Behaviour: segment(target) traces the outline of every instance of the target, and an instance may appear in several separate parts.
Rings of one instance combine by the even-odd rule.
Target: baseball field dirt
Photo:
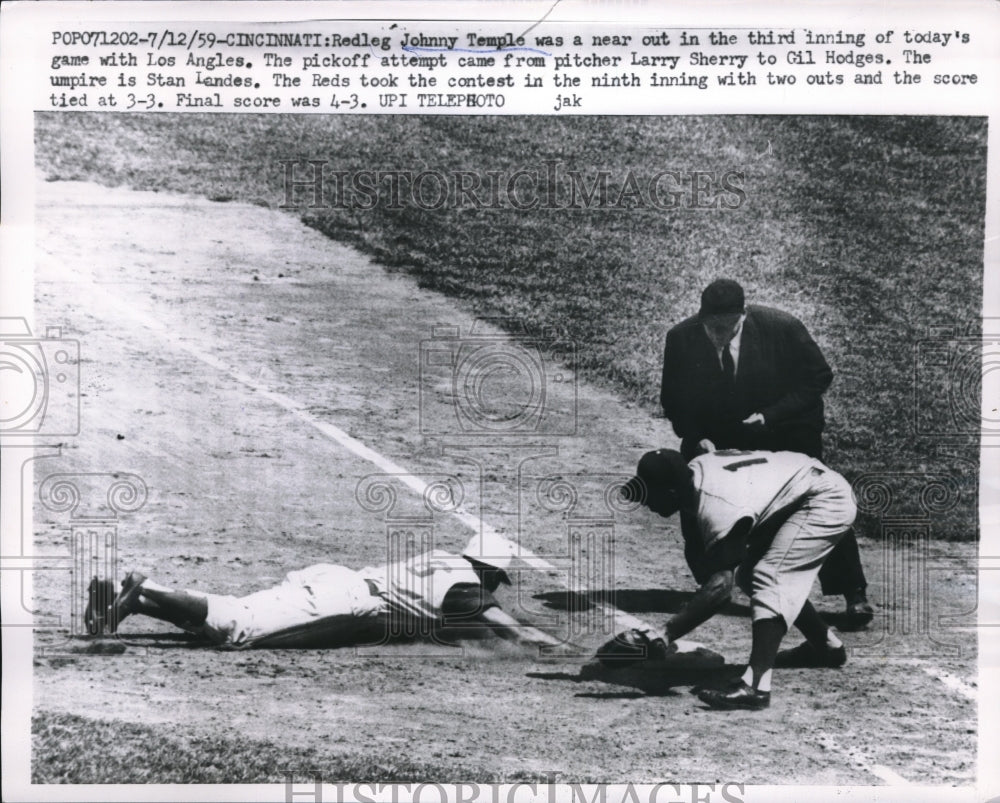
[[[931,540],[919,555],[861,534],[863,557],[878,615],[869,630],[844,634],[851,656],[844,669],[776,670],[772,708],[760,713],[708,711],[690,693],[694,684],[718,682],[745,661],[750,643],[749,610],[743,598],[691,635],[727,661],[682,665],[669,672],[607,672],[587,663],[594,649],[621,625],[578,603],[598,590],[622,609],[660,624],[696,587],[685,569],[676,522],[608,505],[603,492],[630,474],[644,450],[677,443],[666,422],[551,365],[567,427],[555,436],[443,439],[426,435],[446,401],[421,385],[421,350],[446,331],[471,332],[476,312],[382,267],[274,209],[188,197],[39,179],[37,190],[36,322],[80,342],[81,430],[54,455],[34,460],[35,551],[64,555],[87,517],[108,521],[107,488],[117,474],[141,477],[145,495],[114,520],[117,575],[136,567],[164,584],[239,595],[277,581],[289,570],[324,561],[357,567],[385,561],[387,532],[406,528],[459,552],[473,532],[445,509],[430,520],[422,499],[390,477],[395,499],[364,494],[386,472],[330,433],[342,432],[429,484],[445,476],[462,488],[465,509],[557,564],[571,547],[590,559],[591,578],[568,598],[566,572],[523,571],[501,596],[505,609],[580,644],[579,657],[547,658],[486,637],[451,646],[416,642],[364,649],[224,652],[204,647],[165,624],[139,618],[125,620],[118,635],[99,642],[58,627],[36,631],[32,709],[37,722],[68,722],[65,742],[110,732],[87,722],[113,723],[153,744],[260,743],[272,779],[304,763],[333,780],[345,765],[372,767],[370,780],[393,780],[402,766],[415,767],[429,780],[675,781],[869,785],[887,783],[972,784],[976,773],[976,544]],[[66,623],[76,585],[68,569],[37,572],[34,604],[39,618]],[[58,740],[38,738],[33,762],[36,780],[83,782],[95,778],[92,765],[59,770]],[[45,503],[52,474],[88,475],[77,508]],[[119,782],[163,782],[139,751],[115,771]],[[207,776],[225,782],[246,778],[245,768],[220,762]],[[906,585],[897,567],[912,557],[927,582]],[[844,601],[815,593],[814,602],[836,623]],[[504,343],[500,329],[480,324],[477,333]]]

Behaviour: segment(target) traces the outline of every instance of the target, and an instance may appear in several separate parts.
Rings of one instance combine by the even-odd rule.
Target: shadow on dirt
[[[682,693],[677,687],[692,687],[692,693],[702,688],[714,688],[723,686],[742,674],[744,666],[714,662],[710,665],[700,665],[696,662],[680,666],[672,666],[661,663],[652,663],[640,667],[617,669],[606,667],[595,661],[581,667],[578,674],[563,672],[529,672],[526,677],[542,680],[591,684],[595,681],[617,687],[613,690],[588,689],[577,693],[575,697],[601,699],[629,699],[646,696],[676,696]]]
[[[400,648],[416,644],[430,644],[454,649],[457,655],[465,644],[503,642],[490,629],[480,625],[460,627],[435,627],[427,632],[414,635],[391,633],[382,628],[375,628],[362,632],[358,631],[341,635],[319,632],[309,639],[298,634],[290,641],[276,637],[255,644],[252,650],[309,650],[372,649],[390,646]],[[182,631],[172,632],[144,632],[79,638],[68,652],[123,652],[128,647],[162,650],[179,649],[228,650],[199,635]]]
[[[203,649],[210,648],[211,644],[205,639],[193,634],[185,632],[155,632],[143,633],[118,634],[114,635],[108,634],[95,638],[94,643],[120,644],[126,647],[161,649]]]
[[[597,604],[609,605],[629,613],[676,613],[693,597],[694,592],[663,589],[616,589],[612,591],[593,591],[582,593],[567,591],[546,592],[533,596],[548,607],[556,610],[571,611],[587,611]],[[730,602],[720,611],[721,615],[749,617],[751,612],[750,606],[736,602]]]

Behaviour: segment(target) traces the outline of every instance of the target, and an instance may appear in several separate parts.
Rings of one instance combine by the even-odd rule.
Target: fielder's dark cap
[[[735,281],[728,279],[717,279],[707,286],[701,295],[701,306],[699,312],[699,317],[704,318],[711,315],[726,314],[742,314],[745,310],[745,299],[743,287]]]
[[[648,505],[651,498],[659,490],[672,490],[681,488],[692,473],[686,462],[680,453],[671,449],[661,449],[644,453],[638,464],[635,476],[622,487],[622,495],[627,501],[636,502]]]

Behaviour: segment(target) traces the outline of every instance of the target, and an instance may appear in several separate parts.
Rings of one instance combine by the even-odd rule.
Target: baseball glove
[[[84,614],[84,623],[88,634],[96,636],[103,634],[105,629],[109,605],[115,600],[117,593],[114,582],[109,579],[101,580],[95,575],[90,582],[88,590],[88,598]]]
[[[633,629],[620,633],[599,648],[596,656],[600,663],[606,667],[616,669],[626,668],[650,660],[665,660],[668,654],[668,648],[664,639],[660,637],[650,638],[647,632],[636,629]]]

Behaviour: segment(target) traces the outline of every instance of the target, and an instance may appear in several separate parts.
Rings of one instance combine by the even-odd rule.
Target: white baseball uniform
[[[728,535],[740,519],[749,518],[753,525],[747,559],[737,572],[738,582],[751,597],[754,620],[782,616],[789,627],[794,622],[808,596],[822,563],[855,519],[856,508],[850,485],[844,478],[815,459],[799,453],[723,450],[700,456],[690,462],[698,495],[697,521],[707,551]],[[769,522],[781,522],[770,538]],[[769,540],[765,543],[758,542],[761,535]]]
[[[239,649],[254,647],[289,647],[368,643],[380,633],[386,633],[393,616],[418,620],[427,625],[441,620],[445,613],[445,598],[456,585],[473,586],[484,607],[494,603],[466,558],[439,550],[421,553],[398,563],[355,571],[341,565],[319,564],[289,573],[280,585],[242,597],[215,595],[189,591],[208,600],[208,615],[199,632],[221,646]]]

